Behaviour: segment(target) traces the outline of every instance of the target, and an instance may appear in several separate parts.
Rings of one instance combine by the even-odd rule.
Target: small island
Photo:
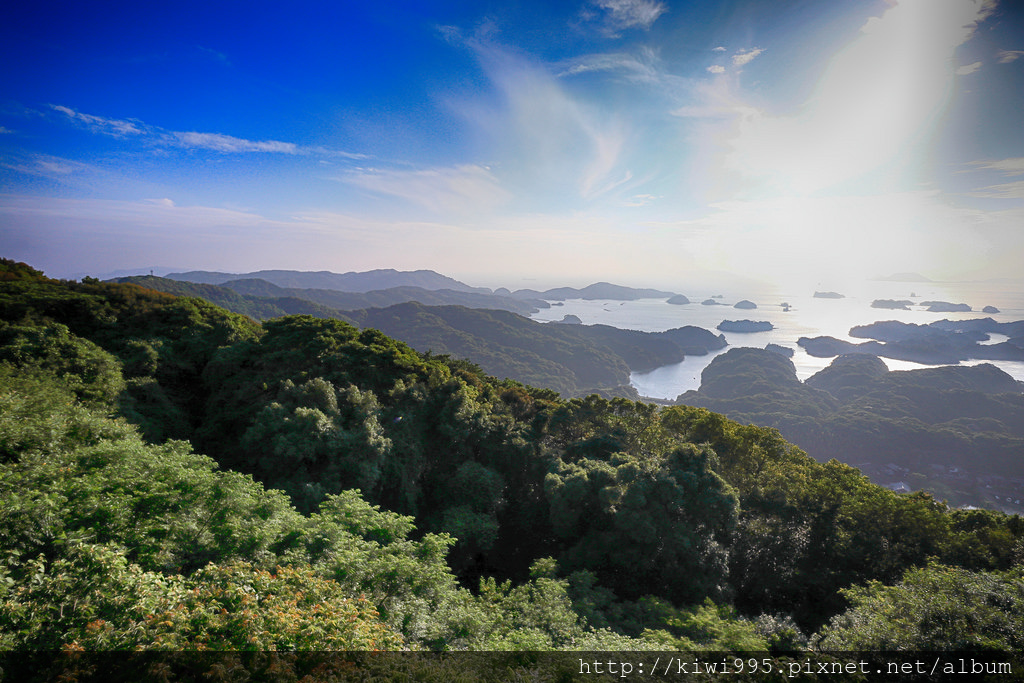
[[[689,299],[685,295],[677,294],[667,299],[667,304],[678,305],[685,305],[691,303]]]
[[[996,314],[1001,311],[995,306],[987,305],[982,310],[983,313],[990,314]]]
[[[971,312],[972,308],[969,305],[961,303],[956,304],[942,301],[926,301],[919,304],[922,306],[926,306],[928,312]]]
[[[712,306],[717,305],[725,305],[720,302],[716,301],[712,298],[710,298],[701,302],[702,305]]]
[[[909,300],[878,299],[872,302],[871,307],[874,308],[896,310],[910,310],[909,306],[914,304],[914,302]]]
[[[723,320],[716,328],[722,332],[751,333],[770,331],[774,329],[772,323],[765,321],[737,320],[739,321]]]
[[[578,316],[571,314],[566,314],[561,320],[556,322],[563,324],[582,325],[582,320]]]
[[[823,292],[815,291],[813,298],[838,299],[845,298],[845,295],[832,291],[827,291]]]
[[[757,305],[755,303],[748,300],[742,300],[734,304],[734,308],[741,309],[751,310],[757,308]]]

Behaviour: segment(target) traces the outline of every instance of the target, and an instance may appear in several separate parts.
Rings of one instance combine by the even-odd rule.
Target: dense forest
[[[3,260],[0,274],[0,649],[598,650],[687,649],[788,652],[804,649],[1016,650],[1024,643],[1024,520],[995,511],[954,509],[927,494],[901,495],[871,483],[858,470],[833,460],[821,463],[783,439],[777,429],[741,424],[701,406],[660,407],[622,398],[562,398],[555,392],[489,376],[468,360],[422,353],[374,329],[306,314],[257,321],[206,302],[125,284],[52,280],[26,265]]]
[[[200,298],[237,313],[261,320],[297,313],[341,320],[360,327],[372,327],[421,351],[469,358],[488,374],[555,391],[566,397],[582,397],[595,393],[607,397],[640,398],[629,382],[630,372],[643,372],[682,360],[685,355],[704,355],[727,346],[724,336],[689,325],[657,333],[620,329],[605,325],[580,325],[542,324],[519,315],[534,310],[529,300],[483,293],[446,290],[430,291],[416,287],[400,287],[357,293],[328,290],[300,289],[285,290],[263,280],[234,280],[221,286],[148,276],[118,277],[119,283],[131,283],[167,293]],[[594,285],[583,290],[551,290],[544,295],[564,296],[569,291],[590,295],[611,294],[637,297],[657,290],[638,290],[610,285]],[[549,305],[538,299],[536,305]]]

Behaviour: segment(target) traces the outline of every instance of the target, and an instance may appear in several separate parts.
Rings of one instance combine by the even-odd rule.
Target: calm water
[[[1024,291],[987,283],[911,283],[865,282],[855,291],[840,291],[846,298],[838,299],[813,298],[814,291],[731,291],[683,292],[693,303],[681,306],[667,304],[664,299],[648,299],[626,302],[602,300],[572,300],[534,314],[531,318],[543,322],[557,321],[567,314],[577,315],[584,324],[604,324],[621,328],[655,332],[687,325],[699,326],[717,333],[716,326],[724,320],[770,321],[776,329],[759,333],[725,333],[729,347],[763,347],[770,342],[794,349],[793,359],[799,379],[805,379],[830,363],[832,359],[810,357],[796,343],[799,337],[826,335],[857,342],[866,340],[851,338],[848,333],[853,326],[885,320],[924,324],[944,319],[960,320],[989,317],[1001,322],[1024,320]],[[673,399],[687,390],[699,388],[701,373],[715,355],[689,356],[681,363],[662,367],[646,373],[632,373],[631,382],[642,396]],[[871,308],[874,299],[886,299],[966,303],[975,310],[968,313],[930,313],[915,306],[909,311]],[[993,363],[1019,380],[1024,380],[1024,362],[978,361]],[[911,362],[883,359],[892,371],[925,367]],[[732,304],[744,299],[754,302],[759,308],[752,310],[735,309]],[[991,304],[1001,310],[998,314],[983,314],[980,309]],[[703,305],[699,302],[715,297],[723,305]],[[781,306],[783,302],[790,304],[788,312]]]

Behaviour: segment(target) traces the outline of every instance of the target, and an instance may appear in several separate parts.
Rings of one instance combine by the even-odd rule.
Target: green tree
[[[818,647],[837,650],[1018,651],[1024,643],[1024,577],[1019,568],[1003,573],[972,572],[961,568],[934,564],[909,570],[897,585],[887,586],[877,581],[843,591],[851,604],[848,610],[832,619],[814,639]]]
[[[313,511],[325,495],[353,488],[360,489],[375,499],[379,497],[383,467],[391,450],[391,442],[384,434],[380,421],[381,409],[372,391],[363,392],[353,385],[338,389],[322,378],[314,378],[297,387],[290,379],[283,382],[277,400],[265,406],[242,436],[242,444],[254,466],[249,469],[259,479],[284,489],[298,508],[304,512]]]
[[[708,449],[682,444],[662,460],[642,459],[626,454],[616,454],[608,462],[593,460],[559,464],[557,471],[548,475],[545,486],[550,502],[552,526],[567,548],[560,559],[569,570],[589,569],[620,596],[636,598],[648,592],[682,604],[694,603],[725,590],[728,539],[736,523],[738,502],[735,493],[713,470],[714,454]]]
[[[125,386],[118,359],[95,344],[72,334],[66,326],[58,324],[41,326],[13,325],[0,321],[0,362],[27,371],[35,369],[44,370],[55,375],[82,400],[90,403],[112,405]]]

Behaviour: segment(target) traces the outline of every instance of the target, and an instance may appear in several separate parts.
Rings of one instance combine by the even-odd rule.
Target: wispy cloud
[[[1024,180],[981,187],[968,193],[971,196],[982,198],[1011,199],[1024,199]],[[968,164],[978,170],[984,170],[995,171],[1002,175],[1011,177],[1024,175],[1024,157],[1018,157],[998,160],[977,161]]]
[[[661,198],[660,196],[649,194],[637,194],[629,198],[624,202],[624,206],[631,207],[638,207],[647,205]]]
[[[130,135],[140,135],[144,133],[144,127],[137,121],[108,118],[78,112],[65,106],[59,105],[49,105],[52,109],[66,116],[73,121],[86,127],[93,132],[119,137],[124,137]]]
[[[398,197],[434,212],[463,214],[496,208],[512,197],[501,185],[490,169],[479,165],[463,165],[449,168],[435,168],[420,170],[393,170],[369,169],[354,171],[337,179],[370,191]]]
[[[196,46],[200,53],[212,60],[226,66],[231,66],[231,62],[227,55],[222,52],[206,47],[199,45]]]
[[[658,66],[658,59],[655,51],[649,48],[643,48],[635,54],[625,53],[607,53],[584,55],[563,63],[563,69],[557,73],[558,78],[578,75],[591,72],[606,72],[620,74],[628,81],[647,83],[657,83],[662,81],[664,75]]]
[[[752,49],[741,50],[734,54],[731,59],[734,66],[741,67],[749,63],[760,55],[765,51],[763,48],[750,48]]]
[[[452,110],[466,118],[489,143],[488,158],[501,160],[499,169],[503,184],[517,199],[533,207],[558,205],[563,207],[575,200],[592,200],[613,188],[621,187],[630,170],[622,165],[623,151],[630,149],[630,131],[627,120],[569,91],[549,67],[489,39],[464,39],[464,45],[473,51],[493,86],[493,92],[486,96],[451,103]],[[593,55],[568,65],[561,73],[593,71],[617,71],[633,81],[665,78],[655,67],[656,55],[641,50],[637,55]]]
[[[613,35],[622,30],[636,28],[649,29],[653,24],[668,8],[664,3],[651,0],[594,0],[593,4],[604,10],[604,27],[607,32]]]
[[[168,131],[133,119],[127,120],[107,118],[83,113],[62,105],[49,105],[52,109],[64,115],[70,120],[85,127],[92,132],[122,138],[135,135],[156,146],[207,150],[225,154],[262,153],[295,155],[308,154],[356,159],[367,159],[368,155],[331,149],[320,146],[308,147],[289,142],[274,140],[250,140],[225,134],[193,131]]]
[[[1000,184],[978,189],[968,193],[970,196],[982,198],[1013,199],[1024,199],[1024,181],[1016,181],[1016,182]]]
[[[716,46],[716,47],[712,49],[712,51],[719,52],[725,52],[726,48],[723,46]]]
[[[1006,175],[1015,175],[1024,174],[1024,157],[1017,157],[991,161],[979,161],[971,162],[971,166],[981,169],[995,170],[1001,172]]]
[[[707,67],[707,72],[714,74],[720,74],[725,72],[725,67],[718,65],[714,65]]]
[[[261,152],[291,154],[297,154],[300,150],[298,146],[292,143],[271,140],[263,141],[253,141],[222,134],[193,132],[172,132],[167,138],[174,144],[181,147],[205,149],[225,153]]]
[[[45,154],[31,154],[26,157],[20,158],[9,156],[7,160],[0,162],[0,166],[23,174],[54,179],[61,179],[76,173],[96,171],[93,167],[83,163]]]
[[[1003,64],[1012,62],[1024,56],[1024,51],[1014,51],[1000,50],[997,54],[997,59],[999,63]]]
[[[983,66],[982,62],[978,61],[968,65],[963,66],[958,68],[955,73],[958,75],[968,75],[973,73],[979,70]]]

